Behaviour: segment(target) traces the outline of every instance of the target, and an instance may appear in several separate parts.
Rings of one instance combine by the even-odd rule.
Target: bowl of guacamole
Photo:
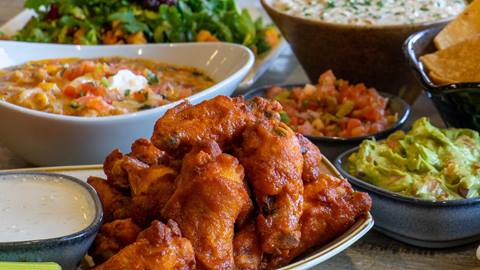
[[[377,229],[395,238],[411,244],[429,248],[454,246],[471,242],[480,239],[480,136],[477,130],[450,128],[443,129],[433,126],[427,118],[419,118],[408,132],[396,131],[383,140],[364,140],[359,146],[340,155],[336,160],[336,166],[349,181],[357,188],[370,193],[373,201],[372,213],[376,221]]]

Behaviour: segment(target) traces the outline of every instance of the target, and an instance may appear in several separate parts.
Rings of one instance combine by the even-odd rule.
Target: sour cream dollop
[[[89,226],[93,221],[95,216],[95,209],[93,200],[88,191],[78,184],[61,178],[49,176],[25,175],[6,175],[0,177],[0,242],[13,242],[46,239],[65,236],[82,230]]]
[[[129,70],[124,69],[119,71],[113,76],[109,77],[108,81],[109,83],[109,89],[117,89],[120,93],[124,94],[128,90],[134,92],[144,89],[148,84],[148,80],[143,76],[135,74]]]

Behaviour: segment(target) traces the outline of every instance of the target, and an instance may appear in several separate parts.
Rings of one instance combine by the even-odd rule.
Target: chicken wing
[[[114,149],[106,158],[103,165],[104,172],[107,177],[109,184],[120,190],[128,191],[129,189],[128,177],[126,172],[123,168],[122,163],[123,165],[123,159],[124,155],[117,149]]]
[[[245,226],[238,232],[235,234],[233,244],[234,252],[235,270],[254,270],[261,269],[260,265],[262,261],[262,251],[260,245],[260,241],[259,237],[257,233],[256,226],[255,222],[251,222]]]
[[[322,156],[320,151],[318,147],[311,142],[307,138],[300,134],[297,134],[297,137],[300,143],[302,153],[304,161],[304,163],[302,175],[302,179],[304,183],[308,183],[314,181],[318,178],[321,173],[322,161]]]
[[[139,234],[137,240],[123,249],[104,263],[93,269],[98,270],[184,270],[195,269],[195,261],[193,248],[189,240],[182,237],[179,229],[176,223],[170,220],[167,225],[155,220],[150,227]]]
[[[305,201],[303,214],[300,221],[301,227],[301,239],[300,243],[297,247],[286,252],[282,255],[274,256],[269,265],[268,269],[273,269],[286,264],[310,248],[324,244],[339,236],[355,223],[356,219],[368,212],[371,206],[371,200],[368,194],[353,191],[349,183],[344,179],[337,178],[333,176],[325,174],[320,174],[315,181],[305,184],[304,191],[304,195]]]
[[[163,218],[172,219],[178,223],[185,237],[192,241],[195,252],[197,267],[201,269],[234,269],[233,248],[234,225],[236,220],[243,216],[247,216],[253,207],[244,180],[244,171],[236,158],[227,154],[222,154],[218,145],[214,141],[196,145],[184,158],[183,165],[177,181],[177,187],[174,193],[162,211]]]
[[[141,230],[139,226],[137,225],[130,219],[122,219],[116,220],[110,223],[103,224],[98,233],[92,246],[89,251],[89,255],[91,255],[97,265],[105,261],[118,252],[123,248],[128,245],[134,242]]]
[[[131,211],[131,215],[135,222],[144,227],[156,219],[160,219],[161,210],[174,192],[175,186],[175,179],[178,173],[173,169],[163,165],[154,165],[144,169],[141,169],[135,173],[129,173],[129,180],[132,192],[132,196],[133,206]],[[127,166],[127,171],[131,170]]]
[[[215,140],[221,147],[240,137],[248,122],[253,121],[253,116],[245,104],[242,98],[231,98],[224,96],[218,96],[194,106],[186,102],[167,111],[165,115],[156,122],[152,139],[153,144],[160,149],[166,151],[171,154],[182,155],[190,150],[192,146],[206,140]]]
[[[146,168],[153,165],[169,164],[171,162],[171,158],[164,152],[155,147],[149,140],[141,138],[136,140],[131,147],[131,153],[124,155],[117,149],[113,150],[107,157],[104,162],[103,167],[109,183],[116,188],[120,190],[128,191],[130,187],[128,179],[128,172],[125,167],[127,166],[131,167],[139,167]]]
[[[280,120],[280,112],[283,110],[281,104],[275,100],[270,100],[257,96],[245,102],[247,106],[251,111],[257,120],[267,120],[271,119]]]
[[[174,183],[177,173],[175,169],[160,164],[167,161],[165,152],[159,150],[146,139],[139,139],[132,144],[132,152],[128,155],[124,155],[115,149],[107,158],[104,164],[104,170],[107,175],[109,184],[116,187],[126,193],[130,194],[132,201],[132,205],[130,215],[136,223],[142,226],[147,226],[152,221],[160,218],[160,211],[173,193],[174,189]]]
[[[278,121],[261,121],[256,124],[247,128],[243,135],[244,138],[241,149],[237,150],[241,163],[245,168],[247,180],[253,188],[253,192],[260,212],[257,218],[257,228],[261,237],[263,251],[272,254],[297,246],[300,239],[300,232],[299,221],[303,207],[303,186],[302,179],[303,159],[299,142],[295,134],[288,126]]]
[[[111,185],[104,179],[92,176],[88,178],[87,182],[95,189],[102,203],[104,215],[104,222],[108,222],[112,221],[116,219],[121,219],[130,217],[131,211],[131,198],[125,195],[121,192],[116,189]]]
[[[165,153],[167,152],[162,151],[154,146],[151,141],[147,139],[142,138],[136,140],[131,147],[131,153],[128,155],[137,159],[150,166],[155,165],[162,165],[160,164],[166,165],[169,163],[171,158]]]

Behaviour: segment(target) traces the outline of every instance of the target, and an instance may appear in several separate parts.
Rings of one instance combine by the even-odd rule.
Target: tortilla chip
[[[480,0],[475,0],[453,21],[446,26],[434,39],[434,43],[438,50],[442,50],[466,40],[480,34]]]
[[[428,69],[430,78],[434,83],[442,85],[442,84],[466,82],[480,82],[480,34],[476,37],[462,42],[440,51],[422,56],[420,59],[426,67]]]

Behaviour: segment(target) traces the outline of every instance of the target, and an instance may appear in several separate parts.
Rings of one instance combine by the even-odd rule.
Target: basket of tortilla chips
[[[407,57],[418,78],[445,122],[449,126],[461,128],[471,128],[480,131],[480,0],[475,0],[453,21],[444,27],[440,27],[429,29],[413,34],[405,43],[404,50]]]

